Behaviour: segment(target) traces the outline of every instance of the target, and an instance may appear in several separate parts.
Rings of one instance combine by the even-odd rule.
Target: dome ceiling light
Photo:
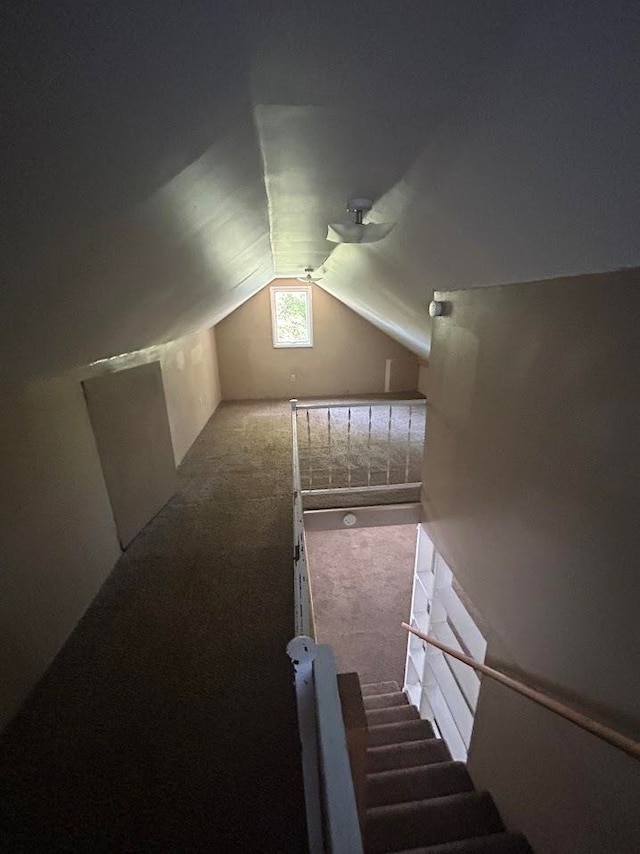
[[[329,224],[326,239],[335,243],[346,243],[353,244],[378,242],[387,236],[393,228],[396,223],[363,223],[363,215],[373,207],[373,201],[369,199],[357,198],[348,201],[347,210],[355,214],[355,222],[341,222]]]
[[[305,267],[305,277],[297,277],[299,281],[307,284],[311,284],[320,281],[325,277],[322,275],[313,275],[314,268],[310,267]]]

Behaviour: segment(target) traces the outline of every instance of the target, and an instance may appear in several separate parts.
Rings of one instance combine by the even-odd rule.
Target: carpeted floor
[[[307,532],[306,539],[318,639],[333,646],[339,671],[358,671],[362,682],[403,681],[407,643],[407,636],[400,623],[409,619],[416,540],[416,525],[402,525],[376,528],[362,528]]]
[[[179,473],[180,487],[175,497],[132,543],[72,636],[0,743],[0,849],[8,851],[138,851],[295,852],[305,850],[304,807],[291,673],[285,647],[293,632],[291,544],[291,453],[288,403],[222,404],[185,459]]]

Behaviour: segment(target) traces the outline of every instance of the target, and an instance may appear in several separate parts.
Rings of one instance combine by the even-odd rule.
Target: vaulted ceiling
[[[160,343],[217,322],[277,275],[302,274],[304,266],[323,267],[323,287],[423,357],[429,353],[428,302],[434,289],[475,286],[640,264],[638,236],[639,20],[631,5],[620,0],[522,4],[501,0],[429,0],[350,3],[339,0],[201,0],[183,4],[159,0],[153,4],[9,2],[1,5],[3,104],[1,311],[2,371],[32,375],[63,371],[102,358]],[[336,245],[325,241],[327,222],[346,218],[345,201],[353,195],[375,199],[371,220],[397,223],[390,235],[376,245]]]

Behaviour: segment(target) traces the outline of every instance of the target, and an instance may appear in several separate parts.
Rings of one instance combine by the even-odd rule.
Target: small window
[[[312,323],[311,286],[301,286],[299,287],[271,287],[271,301],[273,346],[277,348],[288,347],[313,347]]]

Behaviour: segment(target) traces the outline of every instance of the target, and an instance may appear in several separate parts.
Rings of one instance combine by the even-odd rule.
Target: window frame
[[[312,301],[312,285],[276,285],[270,286],[271,317],[272,333],[272,346],[277,349],[308,348],[313,347],[313,324]],[[301,292],[306,295],[307,311],[307,323],[308,339],[303,342],[278,342],[278,322],[276,308],[276,293],[293,292],[297,293]]]

